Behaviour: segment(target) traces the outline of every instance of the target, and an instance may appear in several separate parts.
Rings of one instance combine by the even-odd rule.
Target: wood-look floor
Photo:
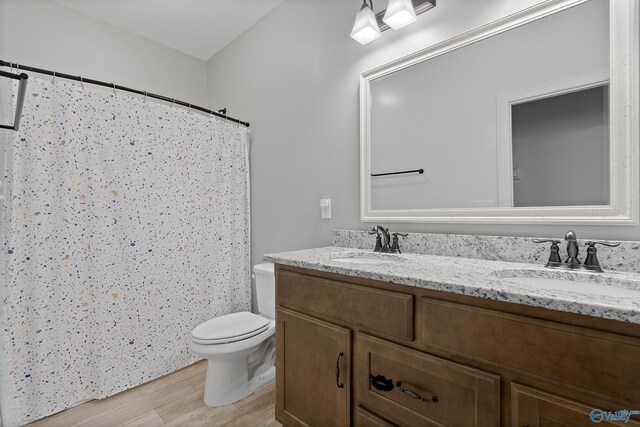
[[[204,383],[206,371],[206,361],[200,361],[176,372],[102,400],[93,400],[30,424],[34,427],[111,427],[118,426],[135,427],[182,426],[222,426],[226,427],[239,426],[256,426],[273,427],[281,425],[274,419],[275,401],[275,383],[269,384],[246,398],[233,404],[215,408],[206,406],[203,401]]]

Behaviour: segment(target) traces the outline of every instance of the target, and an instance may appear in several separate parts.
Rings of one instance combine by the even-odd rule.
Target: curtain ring
[[[53,72],[53,77],[51,81],[51,83],[55,83],[56,76],[56,72],[54,70]]]
[[[79,76],[81,84],[82,89],[84,90],[84,88],[83,77],[81,76]]]
[[[117,96],[116,89],[116,87],[114,83],[111,83],[113,90],[114,97],[115,96]]]
[[[176,106],[175,105],[175,98],[172,98],[172,107]]]
[[[20,74],[19,64],[17,62],[16,64],[16,73],[19,74]]]
[[[144,94],[144,101],[146,104],[147,99],[147,95],[148,93],[145,89]]]

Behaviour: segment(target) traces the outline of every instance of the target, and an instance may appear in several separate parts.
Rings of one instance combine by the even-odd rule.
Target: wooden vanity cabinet
[[[595,425],[589,417],[593,409],[612,411],[640,409],[640,325],[538,308],[287,266],[276,264],[277,344],[276,419],[286,426],[457,426],[566,427]],[[625,425],[640,426],[638,416]]]

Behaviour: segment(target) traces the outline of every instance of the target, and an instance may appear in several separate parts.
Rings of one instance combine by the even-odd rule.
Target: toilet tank
[[[265,315],[272,318],[275,318],[275,282],[274,263],[262,263],[254,266],[256,296],[256,300],[258,313]]]

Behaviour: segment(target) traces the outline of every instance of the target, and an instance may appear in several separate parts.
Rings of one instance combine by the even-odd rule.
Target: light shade
[[[364,3],[361,9],[357,13],[353,28],[351,32],[351,37],[355,40],[364,45],[380,37],[381,33],[373,10],[365,3]]]
[[[417,17],[411,0],[390,0],[384,16],[383,21],[388,25],[395,30],[399,29],[411,23],[416,21]]]

